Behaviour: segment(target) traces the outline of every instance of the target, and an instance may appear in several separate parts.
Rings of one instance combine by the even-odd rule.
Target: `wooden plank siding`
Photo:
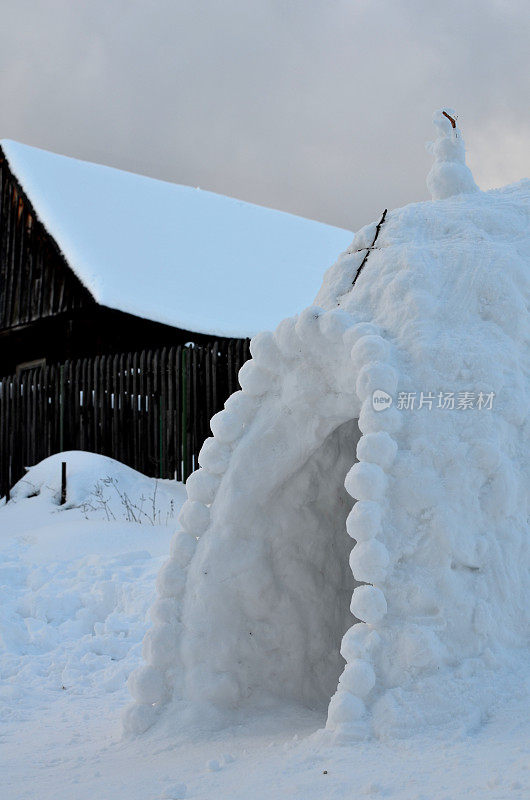
[[[209,435],[209,421],[212,415],[222,408],[227,396],[238,388],[237,372],[250,355],[248,340],[222,340],[203,346],[189,345],[108,356],[79,359],[32,369],[0,379],[0,497],[9,495],[9,490],[25,473],[26,468],[57,452],[78,449],[108,455],[151,477],[185,479],[198,466],[198,455],[204,439]]]
[[[109,455],[150,476],[183,479],[196,467],[198,452],[209,431],[209,421],[237,385],[237,372],[249,355],[249,340],[221,338],[176,328],[99,305],[76,276],[12,172],[0,146],[0,376],[0,423],[0,498],[24,474],[24,469],[59,451],[78,449]]]
[[[106,355],[105,370],[109,369],[108,356],[126,352],[138,352],[144,349],[176,348],[190,342],[200,345],[210,345],[216,336],[183,329],[133,315],[97,303],[66,260],[55,240],[46,228],[10,167],[0,146],[0,375],[12,374],[20,366],[43,360],[49,363],[63,363],[81,358],[93,359],[97,355]]]
[[[11,171],[0,147],[0,331],[25,325],[37,320],[75,311],[89,305],[95,305],[95,301],[70,268],[54,240],[38,219],[31,203]]]

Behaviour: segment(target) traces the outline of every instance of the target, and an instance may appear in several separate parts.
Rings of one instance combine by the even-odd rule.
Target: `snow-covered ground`
[[[317,713],[295,706],[280,706],[216,732],[189,729],[179,734],[161,724],[137,739],[123,739],[119,715],[130,699],[126,686],[127,675],[139,664],[142,637],[149,625],[148,609],[155,599],[155,577],[167,553],[178,510],[185,497],[183,486],[164,481],[156,483],[111,460],[94,455],[69,453],[49,459],[30,471],[10,503],[0,508],[0,795],[5,800],[153,800],[185,797],[200,800],[318,800],[332,798],[390,797],[405,800],[435,800],[525,798],[530,796],[530,726],[528,722],[528,671],[522,662],[508,682],[496,687],[493,675],[490,690],[498,693],[488,716],[447,725],[405,738],[332,744],[319,730],[325,725],[325,712]],[[59,507],[60,461],[68,463],[68,494],[66,507]],[[133,513],[142,523],[130,521]]]

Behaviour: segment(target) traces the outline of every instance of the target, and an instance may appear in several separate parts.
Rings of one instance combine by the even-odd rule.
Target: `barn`
[[[238,369],[248,356],[248,338],[260,329],[274,327],[280,319],[308,303],[318,288],[322,263],[331,264],[353,237],[349,231],[194,188],[174,184],[66,157],[5,139],[0,144],[0,420],[0,494],[4,494],[27,466],[59,450],[80,448],[111,455],[148,474],[184,477],[192,470],[210,419],[235,387]]]

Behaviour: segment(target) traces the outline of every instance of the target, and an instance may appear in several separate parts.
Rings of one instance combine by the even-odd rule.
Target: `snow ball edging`
[[[245,422],[236,411],[224,409],[216,413],[210,420],[210,427],[216,440],[224,444],[231,444],[241,437]]]
[[[388,484],[387,473],[396,458],[398,446],[391,434],[400,429],[401,421],[400,414],[393,407],[380,411],[375,411],[372,404],[373,391],[382,390],[393,396],[397,388],[398,374],[390,362],[391,346],[372,323],[358,323],[346,329],[343,334],[343,344],[349,349],[353,370],[356,375],[356,393],[362,405],[359,417],[359,427],[362,433],[357,446],[357,461],[347,474],[344,485],[348,493],[357,501],[347,519],[347,532],[356,541],[350,555],[350,566],[355,579],[364,583],[354,589],[350,607],[352,613],[359,621],[347,631],[342,640],[341,653],[346,661],[336,692],[329,703],[327,726],[336,735],[356,736],[365,734],[365,702],[376,685],[377,679],[374,663],[374,656],[382,640],[376,628],[384,619],[388,610],[384,592],[376,584],[384,584],[390,562],[390,555],[386,547],[377,537],[382,533],[383,507]]]
[[[345,333],[352,328],[354,324],[354,319],[349,313],[341,309],[333,309],[323,314],[320,318],[320,330],[325,339],[329,340],[333,345],[343,341]]]
[[[178,520],[184,531],[199,538],[206,530],[210,523],[210,512],[209,507],[198,501],[189,499],[184,502],[178,517]]]
[[[206,505],[211,505],[219,487],[220,483],[220,475],[213,473],[204,468],[200,467],[190,475],[186,483],[186,487],[188,499],[201,502]]]
[[[175,532],[170,543],[170,557],[162,566],[156,578],[157,599],[150,610],[152,624],[144,638],[142,648],[143,663],[129,675],[128,688],[135,702],[125,709],[122,718],[124,734],[139,735],[153,725],[161,709],[179,688],[174,676],[180,665],[180,646],[182,630],[182,604],[186,586],[187,570],[196,550],[198,540],[207,530],[211,522],[210,510],[237,442],[256,413],[264,395],[274,383],[274,376],[269,368],[278,364],[280,352],[271,333],[262,333],[251,341],[251,350],[257,357],[257,361],[248,360],[239,371],[240,390],[227,399],[224,410],[215,414],[210,423],[213,436],[206,439],[199,454],[199,467],[186,481],[187,498],[179,514],[180,529]]]
[[[295,324],[295,332],[302,344],[303,348],[314,351],[314,344],[321,345],[322,337],[320,321],[327,313],[324,309],[318,306],[309,306],[300,313]]]
[[[373,501],[368,500],[366,501],[358,501],[353,507],[346,521],[346,526],[348,534],[357,542],[366,541],[378,536],[381,532],[382,528],[382,509],[380,504]]]
[[[199,465],[209,472],[215,475],[222,475],[226,470],[230,461],[231,451],[229,446],[221,443],[213,437],[208,437],[204,442],[199,454]]]
[[[239,382],[243,391],[250,396],[259,397],[265,394],[270,387],[274,377],[269,371],[262,369],[253,359],[249,359],[240,369],[238,375]]]
[[[170,546],[170,557],[162,566],[157,576],[156,585],[158,597],[150,611],[150,616],[153,624],[144,637],[142,648],[143,663],[129,675],[128,688],[135,702],[125,709],[122,719],[124,733],[134,735],[142,733],[152,725],[161,709],[168,701],[176,688],[168,673],[179,666],[179,655],[182,627],[181,616],[187,569],[196,549],[197,539],[183,531],[177,530],[172,538]]]
[[[282,355],[288,358],[296,358],[300,356],[302,352],[302,347],[301,342],[296,332],[296,327],[297,317],[289,317],[281,321],[274,332],[275,341]]]
[[[351,357],[354,368],[357,373],[364,367],[375,362],[386,362],[389,355],[389,347],[387,342],[380,336],[376,334],[369,334],[361,337],[357,341],[353,346],[351,352]]]
[[[252,358],[258,366],[272,373],[277,371],[281,363],[281,353],[273,333],[268,331],[257,334],[250,342],[250,350]]]
[[[381,583],[385,581],[390,558],[388,551],[384,544],[374,538],[368,541],[362,542],[357,542],[351,552],[349,560],[350,567],[357,581]]]

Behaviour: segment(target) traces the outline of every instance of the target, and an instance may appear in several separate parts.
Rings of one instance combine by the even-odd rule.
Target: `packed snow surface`
[[[143,662],[128,683],[135,702],[124,713],[125,731],[139,734],[155,723],[175,732],[197,720],[229,725],[245,710],[258,714],[273,702],[296,703],[323,712],[331,696],[325,734],[334,741],[407,735],[460,720],[465,725],[482,724],[526,661],[529,632],[529,421],[530,181],[485,193],[478,190],[466,166],[460,130],[444,114],[434,115],[438,131],[429,183],[434,200],[391,211],[378,231],[375,223],[364,228],[326,274],[315,305],[251,341],[252,358],[239,373],[242,388],[211,421],[212,432],[199,457],[201,469],[192,476],[168,559],[158,575],[153,629],[147,634]]]
[[[528,671],[508,676],[490,707],[490,714],[433,731],[405,739],[358,742],[353,746],[330,746],[313,733],[325,723],[325,714],[285,703],[255,718],[241,718],[237,725],[213,732],[198,728],[175,734],[157,726],[139,739],[122,739],[120,713],[127,696],[125,681],[140,659],[141,638],[150,626],[148,609],[155,599],[154,579],[167,551],[175,523],[158,525],[129,523],[121,501],[114,491],[107,501],[117,519],[108,519],[97,485],[110,476],[136,506],[154,494],[156,482],[106,458],[82,453],[60,454],[35,467],[17,487],[14,500],[0,508],[0,763],[2,800],[215,800],[279,800],[321,800],[325,798],[394,798],[398,800],[522,800],[530,795],[527,696]],[[159,511],[166,512],[172,497],[176,514],[185,493],[181,485],[158,481]],[[58,507],[61,460],[68,462],[69,495],[66,507]]]
[[[70,266],[99,304],[187,330],[227,336],[249,336],[280,321],[284,317],[310,302],[320,283],[323,265],[329,265],[350,242],[352,234],[342,229],[198,189],[170,183],[63,156],[4,139],[0,144],[11,168],[35,208],[37,214],[59,246]]]

